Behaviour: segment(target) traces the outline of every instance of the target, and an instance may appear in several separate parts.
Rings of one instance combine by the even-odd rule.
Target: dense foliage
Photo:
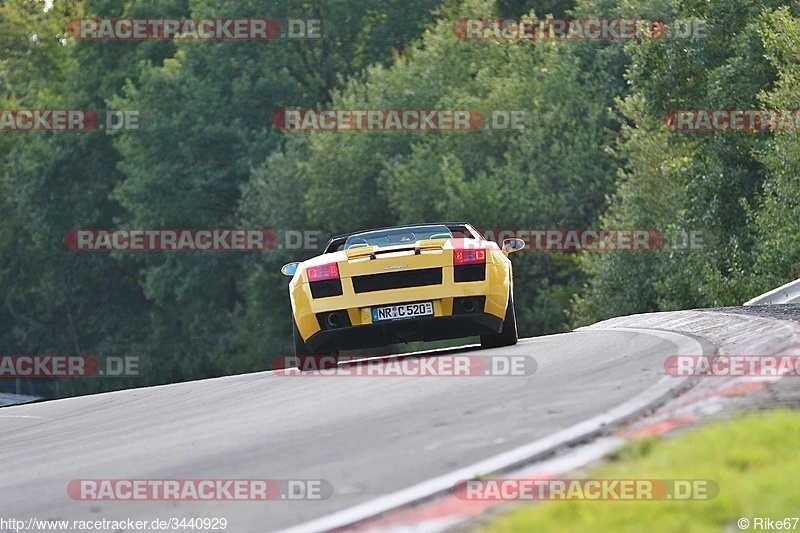
[[[65,248],[63,234],[73,228],[171,228],[250,227],[337,232],[398,223],[464,219],[481,228],[641,228],[702,234],[702,249],[665,248],[656,252],[518,253],[514,258],[521,335],[541,335],[621,314],[704,306],[734,305],[800,275],[800,132],[675,132],[663,120],[670,109],[799,109],[800,101],[800,6],[790,0],[634,1],[606,0],[306,0],[266,4],[241,0],[130,0],[124,3],[101,0],[1,0],[0,13],[0,109],[136,109],[144,124],[138,131],[0,133],[0,354],[53,354],[140,355],[149,362],[143,380],[68,380],[62,394],[192,379],[268,368],[271,357],[291,350],[286,279],[277,272],[281,264],[313,253],[82,253]],[[80,41],[65,33],[69,20],[82,17],[206,17],[320,18],[324,38],[293,41]],[[287,107],[349,109],[354,108],[524,110],[524,129],[449,133],[279,132],[270,124],[274,110]],[[641,41],[463,40],[454,35],[454,21],[462,17],[525,16],[622,17],[704,21],[702,34]]]

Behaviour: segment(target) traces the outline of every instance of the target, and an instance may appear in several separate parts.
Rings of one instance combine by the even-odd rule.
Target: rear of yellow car
[[[516,326],[513,308],[511,264],[505,251],[492,242],[478,239],[447,238],[425,240],[385,247],[365,245],[322,255],[299,264],[290,284],[290,295],[295,327],[295,341],[297,354],[332,353],[339,350],[372,347],[417,340],[427,341],[479,335],[485,347],[516,344]]]

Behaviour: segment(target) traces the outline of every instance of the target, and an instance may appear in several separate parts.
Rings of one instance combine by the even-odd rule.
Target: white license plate
[[[433,316],[434,314],[432,301],[415,303],[378,307],[372,308],[372,316],[373,322],[414,318],[425,316]]]

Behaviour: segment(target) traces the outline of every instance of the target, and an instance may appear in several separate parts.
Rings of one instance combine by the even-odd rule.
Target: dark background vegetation
[[[649,0],[326,0],[128,0],[55,0],[50,10],[37,0],[1,0],[0,5],[0,109],[41,108],[135,109],[144,117],[146,128],[121,133],[0,133],[0,354],[137,355],[147,359],[150,371],[140,380],[64,380],[60,393],[69,395],[119,387],[170,382],[267,369],[271,358],[292,349],[286,279],[278,273],[280,264],[305,257],[281,251],[262,253],[74,253],[64,247],[62,234],[73,228],[255,227],[322,230],[325,234],[406,222],[465,220],[484,228],[632,228],[704,232],[704,250],[565,254],[526,252],[514,255],[518,317],[522,335],[545,335],[620,314],[736,304],[800,275],[800,133],[674,133],[664,126],[663,115],[672,108],[800,108],[800,6],[792,0],[653,1]],[[323,19],[323,40],[255,42],[74,41],[64,33],[70,18],[89,17],[258,17]],[[282,133],[271,128],[270,117],[277,107],[457,109],[526,110],[525,130],[469,133]],[[708,23],[703,38],[635,42],[463,41],[453,35],[453,21],[460,17],[547,15],[703,20]]]

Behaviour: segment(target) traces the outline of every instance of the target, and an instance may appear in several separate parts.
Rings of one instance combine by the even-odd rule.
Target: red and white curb
[[[776,355],[795,356],[800,355],[800,323],[791,321],[740,314],[706,311],[681,311],[628,316],[608,320],[583,329],[599,329],[656,328],[695,335],[713,343],[717,355]],[[783,378],[778,377],[698,377],[691,388],[673,398],[655,412],[628,426],[623,436],[627,439],[662,434],[671,430],[694,423],[727,407],[735,397],[754,393]]]
[[[486,500],[471,501],[461,500],[450,495],[427,504],[386,514],[378,519],[348,528],[348,531],[366,532],[419,533],[430,533],[439,532],[480,515],[485,512],[507,502]],[[591,462],[599,459],[623,445],[625,441],[619,438],[605,437],[583,446],[559,457],[542,461],[529,467],[512,472],[507,476],[519,480],[528,480],[557,479],[564,473],[575,470]]]
[[[666,376],[652,388],[613,410],[547,437],[448,474],[286,530],[294,533],[339,530],[366,532],[439,532],[471,519],[506,502],[458,500],[451,490],[458,481],[483,477],[501,472],[516,479],[539,479],[556,478],[591,463],[625,444],[627,440],[664,433],[692,423],[724,409],[734,397],[760,390],[781,377],[757,378],[691,378]],[[596,330],[628,330],[660,337],[677,344],[676,355],[708,355],[697,337],[714,344],[716,355],[800,355],[800,323],[735,314],[698,311],[682,311],[615,318],[581,329]],[[571,450],[555,458],[538,460],[550,456],[556,450],[571,446]],[[624,428],[617,436],[607,436],[609,428]]]

